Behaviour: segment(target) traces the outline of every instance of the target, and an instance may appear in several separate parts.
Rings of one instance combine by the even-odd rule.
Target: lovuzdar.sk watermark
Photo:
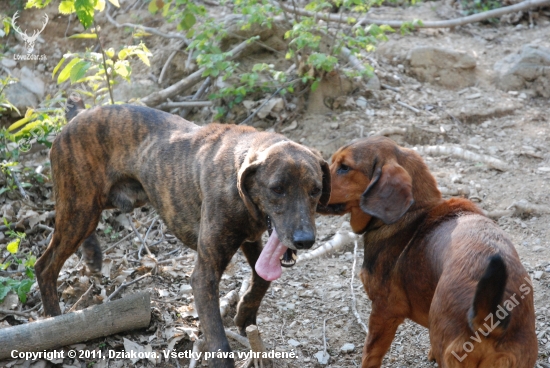
[[[44,61],[48,59],[45,54],[38,55],[33,53],[35,46],[36,41],[45,28],[48,23],[49,19],[47,15],[48,14],[44,14],[42,28],[39,30],[35,29],[31,35],[27,35],[27,28],[23,32],[16,22],[20,12],[16,11],[12,18],[12,24],[13,28],[21,37],[25,43],[27,54],[14,54],[14,60],[20,60],[25,61],[29,60],[34,61]]]
[[[495,314],[491,313],[484,318],[485,324],[476,331],[475,331],[473,336],[469,336],[472,341],[465,341],[462,346],[465,355],[460,356],[454,351],[452,351],[453,356],[461,363],[475,348],[474,342],[480,344],[484,336],[487,337],[493,330],[499,326],[504,319],[508,317],[510,312],[521,303],[522,298],[523,299],[533,291],[533,284],[530,278],[528,276],[524,279],[528,282],[523,284],[519,287],[520,295],[515,293],[498,306]]]

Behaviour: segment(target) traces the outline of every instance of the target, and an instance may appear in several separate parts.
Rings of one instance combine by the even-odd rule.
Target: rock
[[[319,351],[314,355],[317,360],[318,360],[319,364],[323,365],[327,365],[330,359],[330,355],[327,353],[323,351]]]
[[[6,97],[8,101],[14,105],[19,111],[23,115],[24,115],[28,107],[34,107],[38,106],[38,100],[35,94],[34,94],[23,86],[20,82],[10,84],[10,85],[6,87],[5,92]]]
[[[476,80],[475,70],[476,66],[476,59],[468,53],[427,46],[411,49],[407,55],[407,60],[409,67],[409,72],[421,81],[440,85],[452,89],[461,89],[475,84]]]
[[[12,68],[16,66],[17,64],[17,62],[15,60],[7,58],[3,58],[1,61],[1,63],[4,67],[8,68]]]
[[[542,277],[544,273],[543,271],[535,271],[534,274],[533,278],[537,280],[540,280]]]
[[[340,349],[341,352],[345,354],[353,352],[355,348],[355,345],[351,343],[345,343]]]
[[[290,339],[286,342],[288,342],[288,344],[294,347],[297,347],[301,345],[302,344],[298,341],[293,339]]]
[[[371,77],[370,77],[365,86],[366,90],[375,91],[379,91],[381,88],[380,81],[377,75],[375,74]]]
[[[366,109],[368,105],[368,101],[364,97],[360,96],[355,102],[356,106],[361,109]]]
[[[34,73],[26,66],[21,69],[20,83],[27,89],[36,94],[39,98],[43,98],[45,93],[45,84],[40,77],[34,75]]]
[[[507,91],[515,91],[527,89],[533,90],[537,94],[546,98],[550,98],[550,49],[541,48],[531,45],[525,45],[519,53],[510,55],[501,60],[494,65],[494,69],[497,74],[497,86],[501,89]]]
[[[123,82],[117,85],[113,88],[113,92],[115,101],[127,102],[132,99],[139,99],[159,90],[158,86],[150,80],[144,79],[140,80],[132,81],[131,83]]]

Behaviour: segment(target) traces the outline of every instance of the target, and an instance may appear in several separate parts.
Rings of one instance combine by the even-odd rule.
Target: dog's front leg
[[[246,257],[248,262],[252,269],[252,277],[251,284],[249,288],[242,297],[237,308],[237,313],[234,321],[241,335],[246,336],[245,330],[249,325],[256,324],[256,320],[258,309],[263,298],[270,285],[270,282],[265,280],[259,276],[255,270],[255,264],[262,250],[261,240],[251,243],[245,243],[240,247]]]
[[[374,304],[369,319],[369,329],[363,350],[362,361],[362,368],[380,368],[384,356],[391,345],[398,327],[404,320],[403,318],[399,318],[389,315],[388,314],[388,306],[381,306]]]
[[[208,357],[209,368],[234,368],[234,362],[225,332],[219,307],[219,284],[222,274],[240,245],[245,239],[230,233],[227,229],[222,229],[219,224],[204,221],[201,225],[198,248],[198,258],[191,279],[196,308],[198,313],[202,332],[206,338],[207,348],[203,356]],[[204,220],[212,217],[204,216]]]

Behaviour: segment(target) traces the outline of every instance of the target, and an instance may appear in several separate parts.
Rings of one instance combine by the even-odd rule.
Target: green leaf
[[[66,15],[74,13],[76,10],[74,4],[74,0],[63,0],[65,1],[61,1],[61,2],[58,9],[60,13]]]
[[[124,60],[129,55],[130,51],[128,49],[124,48],[125,49],[120,50],[118,54],[118,58],[121,60]]]
[[[195,15],[191,12],[189,11],[185,11],[182,15],[182,19],[179,24],[179,28],[187,31],[188,30],[192,28],[195,24],[196,23],[196,19]]]
[[[65,67],[60,73],[58,77],[57,84],[60,84],[66,81],[66,80],[70,78],[70,75],[72,67],[76,64],[81,61],[81,59],[77,57],[76,57],[68,63]]]
[[[25,303],[27,298],[27,294],[30,290],[33,284],[33,280],[27,279],[26,279],[22,281],[17,289],[17,293],[19,297],[19,300],[23,303]]]
[[[65,60],[64,56],[59,62],[54,69],[52,73],[52,79],[53,79],[58,70],[62,65],[65,61]]]
[[[105,0],[96,0],[96,5],[95,3],[94,9],[99,11],[100,12],[104,10],[105,6]]]
[[[145,65],[150,66],[150,62],[147,56],[144,52],[136,52],[136,54]]]
[[[0,301],[1,303],[10,291],[11,289],[10,287],[5,285],[1,282],[0,283]]]
[[[68,37],[68,38],[73,39],[97,39],[97,34],[93,33],[82,33],[78,34],[75,34]]]
[[[78,19],[85,29],[89,28],[92,25],[94,17],[94,12],[95,0],[75,0],[75,7]]]
[[[87,61],[81,60],[81,61],[74,65],[72,69],[71,68],[70,77],[71,83],[74,83],[83,78],[87,71],[90,67],[91,63]]]
[[[110,3],[119,8],[120,8],[120,5],[118,0],[109,0]]]
[[[312,83],[311,88],[312,92],[315,92],[319,85],[319,79],[317,79]]]
[[[6,248],[11,254],[16,254],[18,251],[19,246],[20,242],[20,239],[18,238],[9,243]]]

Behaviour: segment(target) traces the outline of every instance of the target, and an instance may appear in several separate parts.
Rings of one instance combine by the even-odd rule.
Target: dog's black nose
[[[294,246],[298,249],[307,249],[311,248],[315,241],[315,236],[313,232],[299,230],[294,233],[293,238],[293,242]]]

